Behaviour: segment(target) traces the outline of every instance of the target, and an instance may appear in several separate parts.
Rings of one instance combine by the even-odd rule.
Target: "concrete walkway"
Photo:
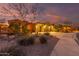
[[[59,38],[60,39],[53,50],[51,54],[51,56],[79,56],[79,47],[75,40],[74,39],[76,38],[74,33],[66,33],[62,34],[64,33],[60,34],[61,33],[57,34],[59,33],[55,34],[57,33],[53,34],[55,36]]]

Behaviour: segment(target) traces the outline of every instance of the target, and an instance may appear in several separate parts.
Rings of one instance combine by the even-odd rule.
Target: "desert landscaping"
[[[76,43],[76,39],[78,42],[78,38],[77,38],[79,34],[77,33],[52,33],[52,35],[49,35],[45,34],[38,36],[40,35],[35,35],[28,37],[27,35],[26,37],[22,35],[14,35],[16,36],[13,35],[9,36],[5,35],[1,35],[0,38],[0,55],[3,56],[70,56],[74,55],[78,56],[79,54],[79,47],[77,41]]]

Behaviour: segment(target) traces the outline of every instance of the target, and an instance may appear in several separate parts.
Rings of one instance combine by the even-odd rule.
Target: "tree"
[[[12,31],[13,30],[14,33],[16,33],[20,32],[20,26],[16,23],[12,23],[12,25],[11,23],[9,27]]]
[[[23,20],[25,20],[27,18],[31,19],[31,20],[35,18],[35,16],[37,9],[35,6],[36,6],[36,4],[32,4],[26,3],[28,4],[22,3],[10,3],[12,4],[7,4],[7,7],[3,6],[1,7],[0,12],[1,15],[6,15],[4,14],[9,15],[10,15],[14,17],[15,18],[19,18]],[[28,16],[29,14],[30,18]]]
[[[60,24],[56,24],[55,26],[54,24],[55,31],[58,32],[62,30],[62,25]]]
[[[22,31],[25,35],[26,34],[29,32],[29,28],[28,30],[26,26],[22,26]]]
[[[28,3],[24,4],[26,3],[12,3],[10,4],[6,4],[6,6],[2,6],[0,9],[0,15],[7,16],[5,15],[13,17],[15,19],[22,20],[26,20],[26,18],[29,22],[31,20],[33,23],[33,19],[34,21],[37,14],[37,6],[36,8],[37,4],[32,4]],[[18,21],[15,25],[15,23],[11,23],[9,24],[10,26],[9,25],[10,29],[11,29],[16,32],[20,31],[19,32],[21,31],[18,29],[23,28],[21,29],[25,32],[29,31],[24,27],[26,26],[22,27],[23,25],[21,22],[20,25],[19,25]]]

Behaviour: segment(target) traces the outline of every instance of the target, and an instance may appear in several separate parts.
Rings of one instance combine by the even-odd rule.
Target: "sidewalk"
[[[58,36],[59,39],[60,37],[60,39],[54,49],[51,54],[51,56],[79,56],[79,47],[77,43],[76,43],[74,39],[76,38],[74,36],[76,35],[72,33],[70,34],[71,33],[67,34],[60,34],[63,36]]]

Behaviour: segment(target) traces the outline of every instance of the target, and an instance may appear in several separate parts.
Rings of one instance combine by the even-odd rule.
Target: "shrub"
[[[39,39],[41,43],[42,44],[48,43],[47,42],[47,38],[43,36],[42,35]]]
[[[45,33],[43,34],[49,36],[51,34],[47,33]]]
[[[29,38],[26,39],[26,38],[19,41],[19,44],[24,46],[28,46],[33,44],[34,42],[34,38],[33,37],[29,37]]]
[[[26,40],[24,39],[22,40],[20,40],[18,41],[19,45],[26,45]]]
[[[69,31],[67,30],[65,30],[64,33],[69,33]]]
[[[11,23],[9,27],[12,31],[13,29],[13,32],[19,32],[20,31],[19,28],[20,30],[20,25],[17,23]]]
[[[34,44],[34,39],[35,38],[31,37],[29,39],[28,37],[28,41],[30,44]]]
[[[15,35],[15,33],[9,33],[6,35]]]

